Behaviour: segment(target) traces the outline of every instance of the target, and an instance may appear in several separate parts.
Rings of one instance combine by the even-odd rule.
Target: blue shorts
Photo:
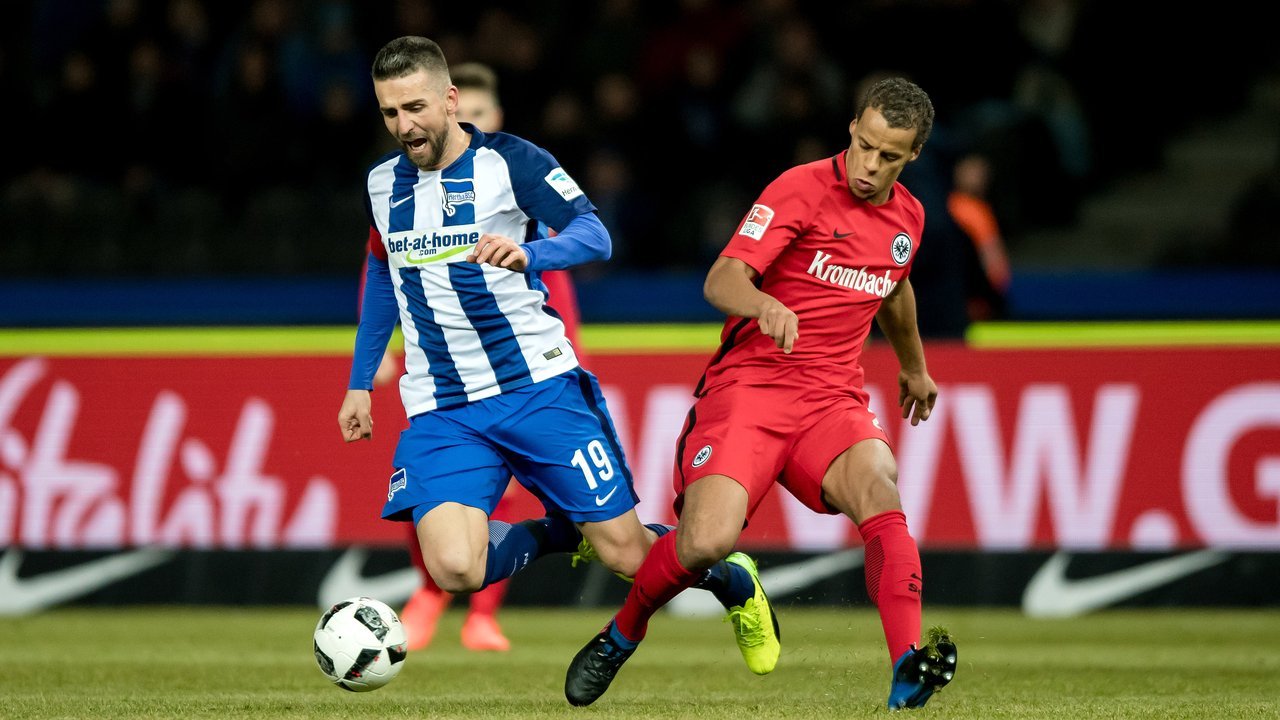
[[[492,513],[512,476],[539,498],[548,511],[559,511],[575,522],[602,521],[623,515],[638,502],[623,451],[595,377],[580,367],[558,376],[508,392],[453,408],[437,409],[410,418],[409,427],[400,434],[382,518],[414,522],[443,502],[455,502]]]

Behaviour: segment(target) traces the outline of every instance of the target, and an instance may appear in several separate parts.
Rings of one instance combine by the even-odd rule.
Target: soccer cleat
[[[591,704],[605,692],[623,664],[634,652],[636,648],[626,649],[618,647],[610,637],[610,631],[613,625],[612,620],[603,630],[575,655],[566,673],[565,692],[566,698],[571,705],[582,706]]]
[[[579,543],[577,549],[571,557],[571,567],[576,568],[580,563],[585,565],[599,560],[599,556],[593,545],[584,537]],[[614,574],[621,579],[629,583],[633,583],[634,579],[616,571]]]
[[[774,670],[780,655],[780,628],[759,579],[756,563],[744,553],[736,552],[726,557],[726,562],[743,568],[750,574],[754,585],[754,596],[747,599],[743,605],[730,608],[726,620],[732,623],[740,651],[749,669],[755,674],[764,675]]]
[[[580,564],[587,564],[598,560],[599,557],[593,545],[584,537],[580,541],[576,550],[571,557],[571,567],[575,568]]]
[[[452,595],[439,590],[435,591],[420,587],[406,603],[400,614],[400,620],[407,634],[407,650],[420,650],[427,647],[433,639],[439,619],[450,603]]]
[[[928,631],[929,641],[922,649],[911,648],[895,661],[887,706],[891,710],[920,708],[924,706],[934,693],[949,683],[953,678],[957,664],[957,648],[949,634],[943,627],[935,626]]]
[[[479,613],[470,613],[465,621],[461,631],[461,644],[470,651],[492,651],[505,652],[510,650],[510,641],[503,633],[495,618],[491,615]]]

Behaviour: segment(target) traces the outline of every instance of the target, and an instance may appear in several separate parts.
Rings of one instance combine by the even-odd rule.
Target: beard
[[[448,132],[428,133],[425,137],[426,143],[424,147],[426,151],[425,155],[409,152],[409,158],[416,166],[425,171],[437,170],[444,156],[448,138]]]

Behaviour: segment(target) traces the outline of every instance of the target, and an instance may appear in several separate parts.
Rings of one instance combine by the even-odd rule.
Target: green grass
[[[27,718],[495,718],[830,718],[886,716],[887,659],[876,615],[865,609],[843,611],[780,608],[785,650],[773,675],[753,677],[741,663],[728,626],[716,620],[689,620],[659,615],[646,641],[602,699],[586,710],[570,708],[562,697],[564,670],[573,653],[607,620],[608,611],[508,608],[501,617],[515,648],[507,654],[472,654],[457,643],[462,609],[447,613],[431,649],[410,655],[400,676],[376,693],[353,694],[329,685],[315,666],[308,637],[320,612],[311,608],[226,608],[64,609],[25,618],[0,618],[0,718]],[[960,659],[957,679],[916,716],[944,718],[1276,718],[1280,712],[1276,678],[1280,668],[1280,625],[1273,611],[1116,611],[1070,621],[1030,620],[1013,611],[940,608],[926,613],[925,622],[947,624],[959,641]]]

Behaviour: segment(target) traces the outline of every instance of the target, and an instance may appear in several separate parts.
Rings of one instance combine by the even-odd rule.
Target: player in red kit
[[[868,407],[859,355],[875,318],[899,358],[899,405],[913,426],[929,417],[938,389],[927,372],[909,275],[925,223],[922,205],[896,180],[907,163],[917,158],[932,128],[934,110],[928,97],[916,84],[894,77],[872,85],[849,127],[852,141],[847,152],[786,171],[765,189],[709,272],[703,289],[709,302],[728,315],[718,351],[708,365],[677,443],[674,476],[679,525],[651,547],[624,605],[602,633],[576,655],[567,673],[566,692],[573,704],[587,704],[599,697],[643,638],[651,616],[735,546],[744,526],[776,481],[814,512],[846,515],[856,524],[865,544],[866,590],[878,609],[888,648],[891,680],[888,708],[919,708],[954,676],[956,646],[944,629],[934,627],[921,645],[922,571],[917,547],[908,530],[896,485],[897,470],[888,437]]]

